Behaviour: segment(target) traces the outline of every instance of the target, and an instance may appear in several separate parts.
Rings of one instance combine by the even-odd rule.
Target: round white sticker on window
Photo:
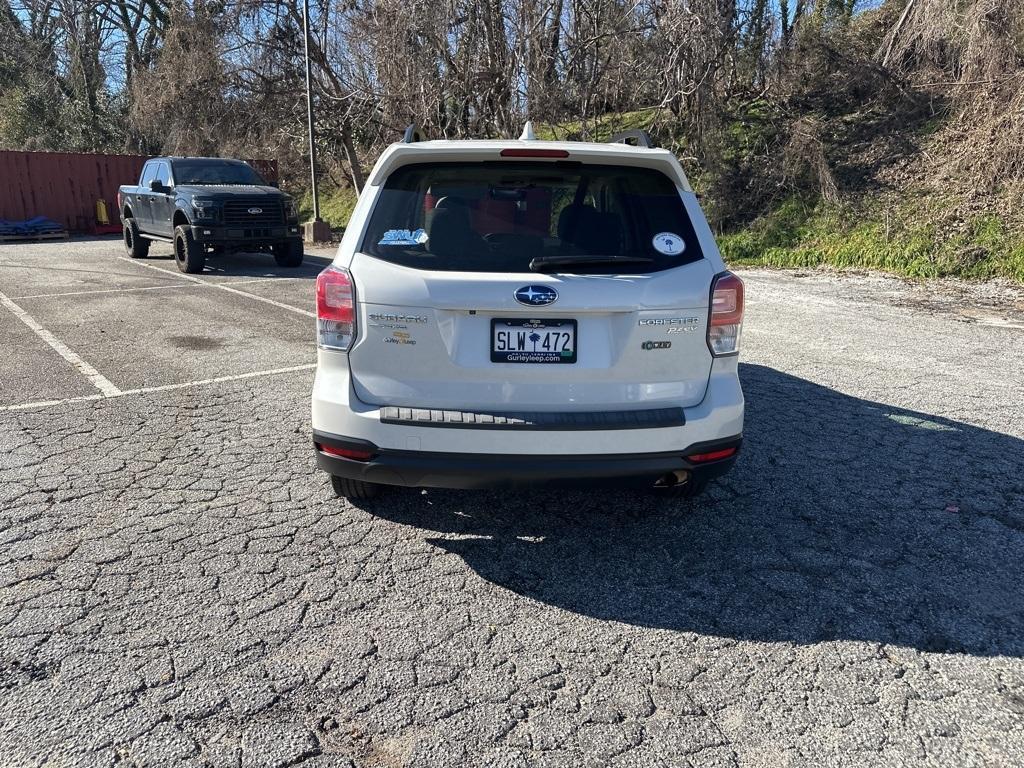
[[[652,240],[653,247],[660,253],[666,255],[677,255],[681,253],[685,250],[685,242],[679,235],[669,232],[662,232],[655,235]]]

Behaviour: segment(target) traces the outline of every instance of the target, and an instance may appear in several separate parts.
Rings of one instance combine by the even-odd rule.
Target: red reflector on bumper
[[[692,454],[686,457],[689,461],[696,463],[712,461],[727,458],[735,454],[737,449],[734,447],[724,449],[705,453]]]
[[[368,461],[374,456],[371,452],[342,448],[326,445],[319,445],[321,451],[329,455],[359,461]]]

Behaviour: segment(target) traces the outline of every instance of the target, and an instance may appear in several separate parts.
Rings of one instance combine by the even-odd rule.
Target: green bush
[[[328,223],[332,230],[344,230],[350,218],[358,197],[352,188],[326,188],[320,190],[320,200],[321,218]],[[313,204],[311,192],[307,190],[298,199],[300,221],[305,222],[313,219]]]
[[[933,198],[909,199],[899,208],[881,206],[847,207],[819,205],[810,207],[795,199],[787,200],[769,215],[758,220],[748,228],[718,238],[722,254],[728,263],[736,265],[807,268],[825,265],[839,269],[869,268],[917,278],[954,277],[969,279],[1005,278],[1024,282],[1024,234],[1009,227],[994,213],[986,213],[951,231],[941,223],[935,211],[941,209],[942,202]]]

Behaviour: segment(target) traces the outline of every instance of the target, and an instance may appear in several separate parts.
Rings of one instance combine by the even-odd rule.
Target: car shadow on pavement
[[[748,405],[744,451],[733,472],[707,496],[694,502],[660,500],[644,493],[617,490],[567,491],[546,489],[475,492],[394,490],[362,508],[379,517],[443,534],[426,539],[432,545],[460,556],[480,577],[528,598],[597,619],[748,640],[808,643],[830,640],[860,640],[935,651],[1024,657],[1024,440],[973,426],[852,397],[766,367],[747,364],[740,367]]]
[[[266,278],[294,278],[315,279],[320,272],[332,263],[333,257],[322,256],[305,253],[302,265],[296,268],[279,267],[271,254],[259,252],[239,252],[220,255],[212,254],[207,256],[203,274],[219,276]],[[173,253],[147,256],[147,260],[160,260],[173,262]]]

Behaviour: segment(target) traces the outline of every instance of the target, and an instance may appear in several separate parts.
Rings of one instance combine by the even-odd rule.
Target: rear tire
[[[332,486],[335,493],[339,498],[344,498],[352,500],[367,500],[375,498],[380,495],[382,488],[379,484],[370,483],[332,475],[331,480]]]
[[[133,218],[126,218],[123,223],[123,238],[127,254],[131,258],[137,259],[146,258],[148,254],[150,243],[149,241],[141,237],[138,227]]]
[[[304,254],[304,249],[302,241],[293,239],[280,243],[275,243],[272,247],[272,252],[277,265],[284,268],[295,268],[302,265]]]
[[[201,245],[195,241],[189,227],[185,225],[180,225],[175,228],[174,247],[175,260],[180,271],[184,273],[193,274],[201,273],[205,265],[205,254]]]

